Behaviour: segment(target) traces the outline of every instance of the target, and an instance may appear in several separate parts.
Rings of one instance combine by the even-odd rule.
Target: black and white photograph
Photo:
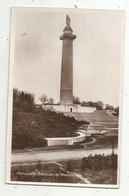
[[[122,105],[123,77],[124,22],[125,18],[124,11],[118,10],[66,9],[61,8],[23,7],[11,7],[10,61],[8,106],[7,139],[6,183],[25,184],[89,187],[96,187],[119,188],[120,179],[119,175],[120,171],[120,164]]]

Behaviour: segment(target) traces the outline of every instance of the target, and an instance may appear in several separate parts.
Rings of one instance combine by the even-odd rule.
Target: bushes
[[[73,170],[72,164],[70,160],[68,160],[66,168],[66,171],[72,172]]]
[[[97,170],[112,169],[116,169],[117,167],[117,155],[115,154],[110,155],[106,155],[102,154],[104,155],[97,155],[93,156],[91,155],[87,157],[84,157],[82,160],[82,167],[81,165],[82,170],[85,170],[87,168],[93,170]]]

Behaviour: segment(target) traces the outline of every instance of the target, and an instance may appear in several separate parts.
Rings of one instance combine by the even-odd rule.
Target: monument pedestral
[[[51,104],[53,105],[45,104],[47,105],[43,105],[42,107],[44,110],[48,110],[60,112],[73,112],[77,113],[75,112],[82,113],[92,113],[97,109],[94,107],[88,107],[82,106],[79,104],[61,104],[55,105],[57,104]]]

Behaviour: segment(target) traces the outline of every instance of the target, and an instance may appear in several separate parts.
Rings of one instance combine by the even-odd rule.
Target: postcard
[[[84,187],[96,187],[119,188],[120,154],[121,135],[122,97],[123,66],[124,48],[124,27],[125,15],[124,11],[112,10],[69,9],[56,8],[16,7],[11,7],[10,60],[9,85],[7,137],[6,183],[18,184],[71,186]]]

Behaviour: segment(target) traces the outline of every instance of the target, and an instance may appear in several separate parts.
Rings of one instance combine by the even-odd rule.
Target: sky
[[[13,40],[12,49],[14,52],[14,57],[13,61],[14,71],[13,84],[14,88],[35,94],[36,103],[40,103],[39,98],[41,94],[45,94],[49,97],[54,98],[55,102],[59,102],[60,96],[61,63],[62,53],[62,41],[58,38],[63,34],[63,30],[66,25],[66,13],[71,17],[71,26],[73,30],[73,34],[78,37],[73,42],[73,91],[74,95],[79,97],[81,101],[102,101],[106,104],[110,104],[114,106],[119,106],[120,88],[122,73],[122,66],[123,36],[124,38],[123,29],[123,12],[117,11],[75,9],[27,8],[12,8],[11,27],[11,39]]]

